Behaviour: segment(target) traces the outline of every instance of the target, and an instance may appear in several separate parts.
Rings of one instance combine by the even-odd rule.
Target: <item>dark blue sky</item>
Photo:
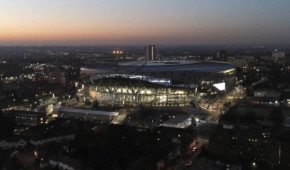
[[[217,45],[260,44],[290,44],[290,0],[175,0],[80,0],[18,0],[8,1],[2,0],[0,8],[0,45],[18,44],[22,45],[31,44],[93,44],[97,45],[104,44],[118,44],[139,45],[151,43],[158,44],[168,44],[185,45],[189,44],[198,45]]]

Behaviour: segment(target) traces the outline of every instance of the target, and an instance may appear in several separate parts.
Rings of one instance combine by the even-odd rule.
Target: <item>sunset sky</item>
[[[58,45],[139,45],[151,43],[158,44],[191,45],[255,44],[290,44],[290,0],[0,0],[0,45],[33,45],[37,44]]]

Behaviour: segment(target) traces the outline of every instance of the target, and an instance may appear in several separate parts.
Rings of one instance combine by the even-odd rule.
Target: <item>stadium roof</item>
[[[224,62],[202,61],[155,61],[147,62],[141,61],[143,62],[137,62],[115,63],[99,63],[98,65],[90,66],[83,67],[82,69],[95,70],[99,70],[101,74],[102,73],[108,73],[112,72],[117,73],[124,73],[145,72],[176,72],[183,71],[204,72],[218,72],[227,70],[235,68],[232,64]]]

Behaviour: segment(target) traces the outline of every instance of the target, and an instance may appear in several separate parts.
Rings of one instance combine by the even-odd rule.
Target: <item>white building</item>
[[[192,119],[190,117],[183,115],[179,115],[174,118],[169,120],[161,125],[162,126],[166,127],[179,128],[185,128],[189,127],[192,123]]]

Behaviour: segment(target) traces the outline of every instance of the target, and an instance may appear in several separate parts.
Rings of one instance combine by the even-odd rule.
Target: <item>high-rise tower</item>
[[[217,52],[216,60],[218,61],[222,61],[226,62],[228,60],[227,51],[225,50],[221,50]]]
[[[155,45],[148,45],[150,46],[146,46],[145,49],[145,58],[147,61],[151,60],[155,60],[156,58],[156,54]]]

